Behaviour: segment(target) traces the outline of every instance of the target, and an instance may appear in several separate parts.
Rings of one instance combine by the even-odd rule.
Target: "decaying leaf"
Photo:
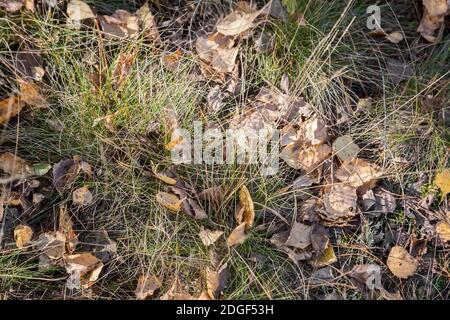
[[[75,190],[74,190],[72,195],[73,201],[74,204],[80,206],[85,206],[91,204],[93,200],[93,196],[91,192],[86,185],[82,187]]]
[[[160,300],[195,300],[195,298],[191,296],[187,293],[184,290],[178,275],[176,275],[171,287],[170,288],[165,294],[160,297]]]
[[[253,22],[258,16],[262,12],[258,11],[253,13],[247,13],[240,11],[234,11],[223,19],[216,27],[218,32],[224,35],[231,36],[238,35],[248,30],[254,26]]]
[[[160,38],[158,28],[156,23],[155,18],[151,12],[147,3],[145,3],[141,8],[136,11],[136,14],[139,20],[140,25],[143,32],[145,36],[151,39],[155,40],[159,40]]]
[[[396,44],[402,41],[403,39],[403,35],[402,33],[398,31],[395,31],[388,34],[387,34],[385,38],[392,43]]]
[[[125,38],[129,37],[133,38],[137,36],[139,31],[139,17],[125,10],[118,9],[110,16],[105,15],[99,16],[99,21],[103,31],[104,31],[106,36],[113,38]]]
[[[66,12],[68,17],[66,23],[67,26],[76,29],[80,29],[82,20],[95,18],[95,15],[89,5],[83,1],[79,0],[72,0],[68,3]]]
[[[180,200],[176,195],[164,192],[159,192],[156,196],[156,201],[163,206],[170,210],[170,211],[177,212],[181,209],[181,205],[184,199]]]
[[[246,222],[243,222],[234,229],[229,236],[227,240],[227,245],[230,246],[235,246],[244,243],[247,237],[247,236],[245,232],[247,224]]]
[[[9,152],[5,152],[0,155],[0,170],[12,176],[22,176],[29,175],[32,171],[31,166],[26,161],[19,157]]]
[[[177,182],[177,180],[163,173],[158,173],[157,168],[157,166],[152,166],[152,171],[156,178],[157,178],[165,183],[169,185],[175,185]]]
[[[4,1],[0,1],[0,8],[4,8],[7,12],[14,12],[18,11],[23,7],[24,3],[24,1],[22,0],[2,0]]]
[[[226,286],[228,275],[227,263],[220,267],[218,271],[216,271],[208,267],[206,269],[206,277],[207,291],[210,297],[214,299],[218,298]]]
[[[396,277],[400,278],[405,279],[409,277],[414,274],[418,267],[418,263],[416,259],[409,254],[403,247],[399,246],[394,246],[391,250],[388,257],[387,261],[387,265],[390,270]]]
[[[91,176],[93,175],[93,171],[92,166],[88,163],[82,160],[78,156],[74,156],[73,159],[64,159],[57,163],[53,167],[53,184],[56,189],[61,190],[65,188],[70,187],[75,180],[80,171],[85,173],[86,175]]]
[[[325,207],[326,213],[326,219],[333,221],[336,221],[343,218],[347,218],[352,217],[356,214],[355,209],[357,200],[356,189],[350,185],[342,184],[336,184],[330,188],[330,191],[324,194],[323,198],[323,202]]]
[[[255,217],[254,205],[249,191],[245,185],[244,185],[240,188],[239,192],[239,196],[240,204],[243,209],[242,215],[238,221],[238,225],[245,221],[246,225],[245,231],[249,229],[253,226]]]
[[[348,135],[338,137],[333,143],[332,146],[333,151],[339,158],[342,161],[348,160],[356,157],[360,150],[360,148],[354,143],[352,138]]]
[[[211,66],[218,72],[227,73],[232,72],[235,67],[237,55],[239,51],[239,47],[229,48],[219,48],[214,51],[211,63]]]
[[[206,229],[202,227],[201,228],[199,234],[199,236],[202,242],[205,246],[209,246],[213,244],[223,235],[223,231],[217,230],[213,231],[213,230]]]
[[[440,189],[442,193],[442,198],[445,198],[450,192],[450,169],[448,168],[436,174],[435,179],[435,183]]]
[[[112,70],[112,75],[115,87],[116,88],[120,88],[121,86],[125,81],[129,75],[131,70],[132,65],[136,56],[136,51],[131,51],[133,52],[123,53],[119,54],[119,55],[114,65],[113,72]]]
[[[117,256],[117,243],[110,238],[106,230],[93,230],[84,233],[83,243],[85,251],[90,252],[104,263],[106,263]]]
[[[174,186],[169,187],[170,191],[177,195],[181,200],[181,210],[186,214],[194,218],[199,220],[207,218],[207,214],[201,207],[197,201],[186,191],[187,188],[184,189],[180,187]]]
[[[143,300],[153,295],[157,289],[158,290],[161,287],[162,283],[160,279],[156,276],[155,275],[151,275],[145,274],[147,275],[141,275],[138,279],[137,288],[136,286],[135,292],[136,298],[140,300]]]
[[[73,222],[69,215],[66,205],[61,205],[59,209],[58,230],[64,235],[66,243],[66,251],[70,253],[74,252],[77,245],[79,243],[78,238],[73,228]]]
[[[57,231],[55,232],[48,232],[41,234],[38,238],[35,243],[36,248],[44,254],[50,259],[58,259],[62,258],[65,253],[65,246],[66,238],[62,232]]]
[[[325,122],[319,118],[313,118],[303,123],[305,137],[308,142],[313,145],[321,144],[325,142],[326,142],[327,136],[327,128]]]
[[[440,29],[444,21],[445,15],[449,15],[450,3],[446,0],[423,0],[424,12],[419,26],[417,30],[428,42],[434,42],[438,39],[435,34],[436,30]]]
[[[23,225],[18,225],[14,230],[14,237],[16,244],[17,248],[21,249],[22,248],[29,244],[33,235],[33,231],[32,230],[29,226]]]
[[[344,182],[355,188],[357,188],[367,184],[373,187],[378,179],[382,174],[381,170],[378,166],[374,164],[364,160],[356,158],[352,158],[343,162],[341,167],[336,170],[335,176],[339,181]]]
[[[162,63],[168,70],[172,71],[176,71],[178,68],[180,64],[181,59],[183,56],[183,52],[181,49],[177,49],[177,50],[171,53],[166,53],[161,57],[161,61]]]
[[[436,225],[436,231],[440,239],[445,242],[449,242],[450,240],[450,224],[445,221],[439,221]]]
[[[305,249],[309,246],[311,245],[311,239],[310,235],[311,235],[312,226],[309,226],[301,223],[295,222],[293,223],[289,236],[285,244],[292,247],[296,248]]]
[[[216,187],[211,187],[206,189],[202,191],[197,195],[200,200],[204,200],[211,201],[219,203],[223,201],[224,197],[224,191],[222,187],[220,186],[214,186]]]
[[[64,261],[66,269],[66,271],[69,275],[66,285],[68,289],[75,289],[88,288],[93,285],[98,278],[101,272],[103,267],[103,263],[93,255],[90,253],[78,253],[70,255],[64,257]]]
[[[360,265],[355,265],[349,273],[349,276],[356,279],[367,286],[368,289],[375,289],[373,288],[381,289],[381,267],[377,265],[373,264],[362,264]]]

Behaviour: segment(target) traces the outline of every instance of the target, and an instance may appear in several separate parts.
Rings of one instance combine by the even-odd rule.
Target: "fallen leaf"
[[[161,57],[161,61],[164,66],[165,67],[169,70],[172,71],[176,71],[178,68],[180,64],[181,59],[183,56],[183,52],[181,49],[177,49],[177,50],[171,53],[166,53]]]
[[[348,160],[357,156],[360,150],[360,148],[354,143],[352,138],[348,135],[338,137],[333,143],[332,146],[333,151],[339,158],[342,161]]]
[[[19,157],[9,152],[5,152],[0,155],[0,169],[4,172],[13,176],[22,176],[29,175],[32,171],[31,166],[26,161]]]
[[[356,213],[355,210],[357,198],[356,192],[355,188],[349,185],[343,184],[336,184],[331,187],[329,192],[325,193],[323,197],[323,202],[325,207],[326,213],[326,219],[333,221],[336,221],[340,219],[353,217]]]
[[[184,291],[178,275],[176,275],[171,287],[169,289],[164,295],[160,297],[160,300],[195,300],[195,298],[191,296]]]
[[[136,52],[134,49],[134,51],[126,53],[121,53],[116,60],[112,73],[113,80],[115,88],[118,90],[125,81],[129,75],[131,70],[132,65],[136,56]]]
[[[411,256],[403,247],[399,246],[394,246],[391,250],[388,257],[387,261],[387,265],[390,270],[396,277],[400,278],[405,279],[409,277],[414,274],[418,267],[418,263],[416,259]]]
[[[395,31],[386,35],[385,38],[392,43],[396,44],[402,41],[403,40],[403,36],[401,32],[397,31]]]
[[[149,8],[148,3],[145,3],[141,8],[136,11],[136,14],[138,18],[143,32],[145,36],[151,39],[156,40],[160,40],[160,37],[157,25],[154,17]]]
[[[382,289],[381,282],[381,267],[377,265],[373,264],[361,264],[359,265],[355,265],[349,273],[349,276],[356,279],[367,286],[368,289],[373,290],[374,288],[378,289]]]
[[[181,210],[186,214],[194,218],[199,220],[208,218],[206,213],[200,206],[197,201],[182,188],[176,186],[172,186],[168,188],[170,189],[170,191],[177,195],[181,200]]]
[[[318,118],[314,118],[309,120],[302,124],[304,131],[305,137],[308,142],[313,145],[321,144],[327,141],[327,127],[324,121]]]
[[[104,263],[106,263],[117,256],[117,243],[110,238],[106,230],[92,230],[84,233],[83,243],[85,251],[90,252]]]
[[[23,7],[24,3],[24,1],[22,0],[3,0],[5,1],[0,1],[0,7],[5,9],[8,12],[14,12],[18,11]]]
[[[181,200],[175,195],[164,192],[159,192],[156,196],[156,201],[163,206],[170,210],[170,211],[177,212],[181,209],[181,205],[184,199],[182,200]]]
[[[314,267],[318,268],[326,266],[334,263],[337,262],[337,258],[334,252],[333,248],[330,243],[330,245],[315,259],[309,260],[309,263]]]
[[[237,221],[239,225],[243,222],[247,224],[245,230],[248,230],[253,226],[255,217],[254,205],[249,191],[245,185],[244,185],[240,188],[239,192],[239,196],[240,204],[243,209],[242,219],[240,219]]]
[[[161,287],[162,283],[160,279],[154,275],[150,275],[146,274],[148,275],[141,275],[138,279],[137,288],[136,286],[135,293],[137,299],[142,300],[143,300],[151,296],[153,296],[154,292]]]
[[[312,226],[309,226],[301,223],[295,222],[293,223],[289,236],[285,244],[289,246],[297,248],[304,249],[311,245],[311,239],[310,235],[311,235]]]
[[[450,240],[450,224],[444,221],[439,221],[436,225],[436,231],[440,239],[445,242],[449,242]]]
[[[79,0],[72,0],[68,3],[66,12],[68,17],[66,21],[66,26],[76,29],[81,29],[81,21],[87,19],[92,19],[96,17],[89,5],[83,1]]]
[[[405,80],[409,79],[413,74],[414,76],[414,69],[411,67],[412,66],[404,61],[392,58],[387,58],[386,61],[386,67],[387,71],[386,74],[393,84],[398,84],[404,80]]]
[[[445,15],[448,15],[450,3],[446,0],[423,0],[423,4],[424,8],[423,15],[419,26],[417,30],[428,42],[434,42],[438,39],[435,34],[436,30],[440,29],[444,21]]]
[[[247,237],[245,232],[247,224],[246,222],[243,222],[234,229],[229,236],[227,240],[227,245],[230,246],[235,246],[244,243]]]
[[[211,65],[217,72],[228,73],[232,72],[235,67],[237,55],[239,51],[239,47],[229,48],[222,48],[218,47],[213,53]]]
[[[65,246],[66,238],[62,232],[57,231],[55,232],[48,232],[41,234],[35,242],[36,248],[44,254],[51,259],[58,259],[62,258],[65,253]]]
[[[14,237],[16,244],[17,248],[21,249],[22,248],[26,246],[30,242],[33,235],[33,231],[32,230],[29,226],[23,225],[18,225],[14,230]]]
[[[227,263],[220,267],[218,271],[216,271],[208,267],[206,269],[206,277],[207,291],[211,298],[215,299],[219,297],[226,286],[227,278],[228,278],[228,274]]]
[[[205,200],[219,203],[223,201],[224,197],[224,191],[222,187],[220,186],[214,186],[216,187],[211,187],[201,191],[198,195],[199,200]]]
[[[373,186],[382,174],[380,168],[376,165],[367,161],[360,159],[356,158],[352,158],[343,162],[340,168],[336,169],[335,176],[339,181],[344,182],[355,188],[361,187],[366,184]]]
[[[35,5],[34,0],[24,0],[24,5],[26,9],[32,12],[36,11],[35,10]]]
[[[85,289],[91,287],[97,280],[101,272],[103,267],[103,263],[92,254],[87,252],[85,253],[80,253],[69,255],[64,257],[64,260],[66,271],[69,275],[66,285],[68,289],[79,289],[83,288]]]
[[[93,196],[91,192],[86,185],[82,187],[75,190],[74,190],[72,195],[73,201],[74,204],[80,206],[85,206],[91,204],[93,200]]]
[[[209,246],[213,244],[223,235],[223,231],[217,230],[215,231],[203,228],[202,226],[199,232],[199,236],[202,242],[205,246]]]
[[[218,32],[224,35],[231,36],[238,35],[248,30],[254,26],[253,22],[257,17],[260,13],[259,11],[254,13],[245,13],[241,11],[234,11],[223,19],[224,20],[220,21],[216,27]]]
[[[165,183],[169,185],[175,185],[177,182],[177,180],[163,173],[158,173],[157,168],[157,166],[152,166],[152,171],[156,178],[157,178]]]
[[[441,190],[443,200],[450,192],[450,168],[448,168],[436,174],[435,179],[435,183],[437,187]]]
[[[56,189],[62,189],[66,187],[70,187],[70,186],[75,180],[80,170],[80,162],[72,159],[66,159],[60,161],[53,166],[53,184]]]
[[[38,81],[41,81],[45,73],[43,66],[42,58],[38,51],[32,49],[27,47],[25,50],[17,52],[14,62],[14,66],[20,76],[24,79],[26,78],[31,79]]]
[[[69,215],[66,205],[61,205],[59,209],[58,230],[60,232],[64,235],[66,243],[66,251],[70,253],[74,252],[79,242],[76,234],[73,228],[73,222]]]

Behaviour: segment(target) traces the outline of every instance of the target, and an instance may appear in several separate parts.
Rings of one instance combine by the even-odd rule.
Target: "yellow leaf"
[[[33,233],[32,229],[28,226],[24,225],[18,225],[14,230],[14,236],[16,243],[17,248],[22,248],[28,244],[31,240]]]
[[[442,193],[442,197],[445,198],[448,193],[449,195],[450,191],[450,168],[448,168],[436,174],[435,179],[435,183],[440,189]]]
[[[230,246],[235,246],[244,243],[247,237],[246,236],[245,232],[246,226],[246,222],[243,222],[232,231],[227,240],[227,245]]]
[[[418,266],[417,260],[408,253],[403,247],[399,246],[394,246],[391,250],[388,257],[387,262],[388,267],[395,276],[399,278],[405,279],[414,274]]]
[[[245,185],[240,188],[239,195],[240,203],[243,209],[242,220],[243,221],[238,221],[239,224],[243,222],[247,223],[246,224],[246,230],[250,229],[253,226],[255,217],[254,205],[249,191]]]
[[[181,206],[183,200],[181,200],[175,195],[164,192],[159,192],[156,196],[156,201],[163,206],[170,210],[174,212],[178,212],[180,210]]]
[[[445,242],[449,242],[450,240],[450,224],[444,221],[439,221],[436,225],[436,231],[440,239]]]

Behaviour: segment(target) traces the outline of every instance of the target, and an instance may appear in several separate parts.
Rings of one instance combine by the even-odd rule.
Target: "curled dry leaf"
[[[387,265],[390,270],[396,277],[400,278],[405,279],[409,277],[414,274],[418,267],[418,263],[416,259],[409,254],[403,247],[399,246],[394,246],[391,250],[388,257],[387,261]]]
[[[340,181],[346,183],[355,188],[362,187],[360,186],[367,185],[373,187],[378,179],[382,174],[380,168],[376,165],[367,161],[360,159],[356,158],[352,158],[343,162],[341,167],[336,170],[335,177]]]
[[[440,189],[442,193],[442,198],[445,198],[450,192],[450,168],[448,168],[436,174],[435,179],[435,183]]]
[[[73,201],[74,204],[80,206],[85,206],[91,204],[93,200],[93,196],[91,192],[86,185],[82,187],[75,190],[74,191],[72,195]]]
[[[67,11],[67,16],[66,26],[76,29],[80,29],[82,20],[95,18],[95,15],[89,5],[83,1],[79,0],[72,0],[68,3],[66,13]]]
[[[202,242],[205,246],[209,246],[213,244],[223,235],[223,231],[217,230],[215,231],[203,228],[202,226],[199,232],[199,236]]]
[[[152,171],[156,178],[157,178],[165,183],[169,185],[175,185],[177,182],[177,180],[163,173],[158,173],[157,168],[157,166],[152,166]]]
[[[33,231],[32,230],[29,226],[23,225],[18,225],[14,230],[14,237],[16,244],[17,248],[21,249],[22,248],[29,244],[33,235]]]
[[[220,267],[218,271],[216,271],[208,267],[206,269],[206,276],[207,292],[210,297],[214,299],[218,298],[221,294],[226,285],[228,274],[227,263]]]
[[[301,249],[305,249],[309,246],[311,245],[311,234],[312,226],[309,226],[301,223],[295,222],[293,223],[289,236],[285,244],[289,246]]]
[[[92,254],[87,252],[85,253],[81,253],[69,255],[64,257],[64,261],[66,269],[66,271],[69,275],[66,285],[68,289],[75,289],[88,288],[93,285],[98,278],[101,272],[103,267],[103,263]]]
[[[440,239],[445,242],[449,242],[450,240],[450,224],[445,221],[439,221],[436,225],[436,231]]]
[[[445,15],[449,14],[449,9],[450,3],[446,0],[423,0],[424,12],[419,26],[417,30],[428,42],[434,42],[438,39],[435,34],[436,30],[440,29],[444,21]]]
[[[170,211],[177,212],[181,209],[181,205],[184,199],[180,200],[176,195],[165,192],[159,192],[156,196],[156,201],[163,206],[170,210]]]
[[[246,225],[245,231],[249,229],[253,226],[255,217],[254,205],[250,193],[248,189],[244,184],[240,189],[239,192],[239,196],[240,204],[243,210],[241,219],[238,220],[238,225],[245,221]]]
[[[258,16],[262,12],[258,11],[253,13],[247,13],[240,11],[234,11],[223,19],[216,27],[218,32],[224,35],[229,36],[235,36],[240,34],[248,30],[254,26],[253,22]]]
[[[246,232],[245,234],[246,226],[247,226],[246,222],[243,222],[234,229],[231,233],[227,239],[227,245],[230,246],[235,246],[244,243],[247,237]]]
[[[345,161],[356,157],[360,150],[360,148],[354,143],[352,138],[348,135],[344,135],[344,136],[339,137],[333,142],[332,147],[334,153],[338,156],[341,161]]]
[[[9,152],[5,152],[0,155],[0,170],[12,176],[23,176],[28,175],[32,172],[31,167],[26,161],[19,157]]]
[[[73,222],[69,215],[66,205],[61,205],[59,209],[58,230],[64,235],[66,243],[66,251],[70,253],[74,252],[77,245],[79,243],[78,238],[73,228]]]
[[[136,298],[140,300],[143,300],[153,295],[157,289],[158,290],[161,287],[162,283],[160,279],[154,275],[150,275],[146,274],[148,275],[141,275],[138,279],[137,288],[136,286],[135,292]]]

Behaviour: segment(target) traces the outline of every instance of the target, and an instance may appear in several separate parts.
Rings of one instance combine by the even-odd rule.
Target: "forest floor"
[[[450,37],[445,19],[433,34],[416,32],[425,13],[421,1],[381,1],[367,10],[376,1],[300,0],[235,2],[223,0],[78,1],[0,0],[0,299],[450,299],[450,209],[449,205]],[[223,145],[218,146],[227,129],[269,129],[281,133],[274,168],[261,161],[221,163]],[[179,132],[195,133],[196,120],[205,134],[199,145],[205,161],[173,160],[178,151],[192,151],[188,139]],[[207,150],[213,150],[214,163],[206,162]]]

